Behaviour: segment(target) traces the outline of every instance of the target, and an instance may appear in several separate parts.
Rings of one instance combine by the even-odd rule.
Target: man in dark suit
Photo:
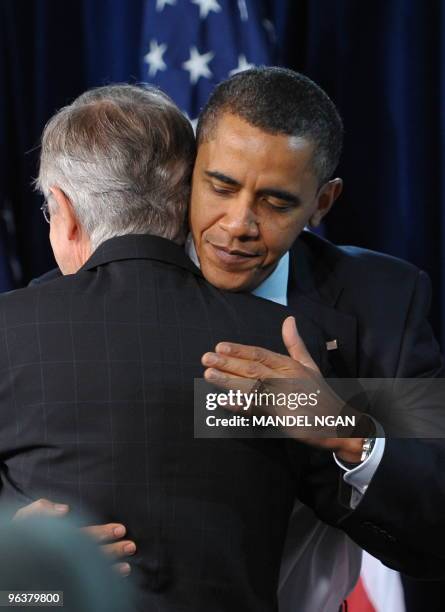
[[[342,125],[334,106],[317,86],[301,75],[282,69],[265,68],[247,71],[218,85],[201,114],[197,131],[198,153],[194,171],[190,218],[193,240],[191,253],[209,281],[222,289],[248,290],[291,307],[298,322],[299,331],[313,358],[309,358],[295,328],[287,327],[288,346],[294,344],[293,359],[272,354],[257,347],[241,347],[226,343],[204,357],[208,380],[225,386],[221,375],[263,379],[279,376],[299,378],[309,373],[346,377],[443,377],[443,361],[427,320],[431,289],[427,276],[408,263],[357,248],[339,248],[301,229],[307,224],[316,228],[341,192],[341,179],[331,178],[340,154]],[[442,553],[430,557],[436,536],[443,542],[444,521],[437,509],[443,499],[442,483],[437,477],[444,464],[444,442],[379,439],[363,464],[359,452],[340,479],[348,485],[350,504],[338,503],[338,486],[340,471],[331,454],[313,452],[313,464],[317,466],[312,477],[310,465],[306,470],[308,487],[300,496],[324,521],[345,531],[359,544],[391,566],[416,575],[420,567],[431,575],[443,575]],[[295,552],[289,549],[282,584],[287,593],[280,602],[289,610],[297,592],[291,583],[301,586],[302,567]],[[336,440],[312,441],[337,452],[343,443]],[[412,500],[419,497],[420,487],[424,496],[416,509],[412,509]],[[298,512],[293,518],[289,530],[298,529]],[[445,400],[443,394],[437,406],[442,416]],[[413,476],[407,484],[405,477],[409,472]]]
[[[251,610],[256,612],[275,610],[279,564],[289,514],[298,489],[307,448],[280,440],[196,440],[193,435],[193,378],[202,376],[201,355],[219,341],[227,338],[283,351],[279,330],[288,310],[248,295],[224,293],[208,285],[181,247],[194,149],[193,134],[187,120],[163,93],[129,86],[117,86],[88,93],[57,113],[44,130],[38,184],[45,196],[44,212],[50,223],[50,239],[62,277],[0,297],[0,415],[1,502],[20,505],[40,496],[56,499],[101,521],[123,521],[138,545],[131,574],[141,593],[141,608],[168,611]]]

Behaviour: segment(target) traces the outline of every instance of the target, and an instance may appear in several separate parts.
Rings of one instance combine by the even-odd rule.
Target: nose
[[[220,227],[225,231],[233,238],[257,238],[259,234],[258,219],[250,200],[239,197],[231,202],[224,216],[220,221]]]

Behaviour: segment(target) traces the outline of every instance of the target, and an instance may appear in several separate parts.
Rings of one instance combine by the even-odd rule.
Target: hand
[[[324,380],[317,365],[312,358],[298,332],[294,317],[289,317],[284,320],[282,331],[283,340],[290,357],[258,347],[226,342],[219,343],[215,348],[215,352],[203,354],[202,365],[207,366],[204,375],[205,379],[215,385],[225,388],[233,388],[234,384],[245,390],[252,390],[252,380],[261,381],[277,378],[297,379],[301,385],[307,383],[309,388],[322,390],[320,396],[327,399],[322,408],[322,414],[339,415],[344,404]],[[360,462],[363,442],[363,438],[333,438],[297,437],[301,441],[322,448],[334,451],[340,459],[349,462]]]
[[[126,529],[124,525],[115,523],[101,525],[89,526],[80,529],[100,545],[101,550],[109,557],[116,560],[129,556],[135,553],[136,549],[135,543],[130,540],[121,540],[126,533]],[[60,517],[67,515],[69,511],[69,505],[54,503],[49,500],[43,498],[19,509],[14,515],[13,520],[25,520],[31,517],[37,516]],[[112,567],[121,575],[126,576],[132,571],[129,563],[125,562],[115,562]]]
[[[119,540],[126,535],[126,530],[125,525],[113,523],[100,525],[88,526],[80,530],[87,534],[100,545],[102,552],[112,559],[116,561],[112,566],[121,576],[128,576],[131,571],[131,567],[129,563],[125,562],[118,562],[118,560],[132,555],[136,552],[136,546],[134,542],[130,540]]]
[[[46,499],[42,498],[21,508],[14,514],[13,520],[23,520],[31,517],[38,516],[58,517],[66,515],[69,511],[69,506],[66,504],[62,504],[54,503]]]

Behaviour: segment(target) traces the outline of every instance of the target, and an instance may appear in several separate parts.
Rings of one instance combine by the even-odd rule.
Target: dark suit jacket
[[[427,319],[431,292],[428,277],[409,263],[381,254],[353,247],[338,247],[308,232],[303,232],[291,250],[288,296],[289,308],[296,317],[300,333],[325,376],[376,378],[381,377],[434,377],[444,375],[442,358]],[[349,507],[350,490],[343,483],[343,475],[329,453],[312,450],[299,455],[298,495],[324,521],[343,530],[361,546],[390,566],[414,576],[428,578],[445,578],[445,520],[443,510],[445,506],[445,483],[442,477],[445,469],[445,443],[441,441],[387,439],[384,456],[365,495],[355,511]],[[326,351],[326,341],[337,339],[339,348],[335,351]],[[40,283],[57,275],[56,271],[43,276]],[[253,318],[254,327],[261,328],[261,320]]]
[[[431,295],[430,283],[427,275],[409,263],[381,254],[354,247],[339,247],[308,232],[303,232],[291,251],[291,270],[288,289],[288,304],[294,310],[303,338],[312,338],[312,347],[320,347],[316,357],[325,376],[376,378],[444,377],[444,366],[440,352],[427,319]],[[304,486],[299,488],[301,499],[313,508],[322,520],[343,530],[362,547],[390,566],[413,576],[432,578],[445,578],[445,440],[388,439],[382,460],[365,495],[354,512],[345,506],[349,494],[336,467],[325,453],[314,451],[304,470]],[[335,338],[338,343],[338,351],[324,351],[325,342]],[[442,397],[441,414],[445,408],[445,398]]]
[[[132,575],[142,593],[141,610],[206,612],[239,610],[257,612],[275,610],[278,572],[287,522],[298,487],[301,454],[307,454],[307,448],[295,443],[290,453],[284,440],[194,440],[193,419],[193,379],[202,376],[201,355],[223,339],[265,346],[283,351],[279,330],[287,309],[248,295],[223,293],[208,285],[180,247],[167,240],[150,236],[128,236],[111,239],[99,247],[79,272],[1,296],[0,301],[0,419],[1,501],[22,504],[41,496],[71,504],[74,511],[87,512],[96,522],[123,521],[138,547]]]

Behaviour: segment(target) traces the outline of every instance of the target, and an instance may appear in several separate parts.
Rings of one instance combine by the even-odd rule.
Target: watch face
[[[369,456],[371,453],[375,443],[375,438],[365,438],[363,442],[361,460],[361,462],[365,461]]]

